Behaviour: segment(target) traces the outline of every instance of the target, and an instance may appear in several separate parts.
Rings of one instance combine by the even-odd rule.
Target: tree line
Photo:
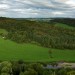
[[[46,67],[48,65],[56,66],[55,65],[57,64],[55,63],[40,63],[42,62],[34,63],[28,63],[21,60],[17,61],[0,61],[0,75],[75,75],[75,68],[67,68],[63,67],[59,68],[55,69],[57,68],[43,68]]]

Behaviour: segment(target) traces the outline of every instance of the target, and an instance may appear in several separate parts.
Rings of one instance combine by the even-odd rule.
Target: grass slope
[[[5,36],[8,32],[4,29],[0,29],[0,35],[2,32]]]
[[[9,40],[5,40],[2,38],[0,38],[0,60],[21,60],[19,59],[23,60],[33,62],[31,61],[36,62],[41,61],[45,62],[50,61],[59,61],[63,60],[68,61],[75,61],[75,51],[67,50],[61,50],[55,49],[51,49],[52,50],[52,54],[53,58],[50,58],[49,55],[48,50],[50,49],[46,48],[42,47],[31,44],[18,44],[13,42]]]
[[[58,27],[64,28],[67,29],[75,29],[75,27],[70,26],[65,24],[60,23],[56,23],[55,26]]]

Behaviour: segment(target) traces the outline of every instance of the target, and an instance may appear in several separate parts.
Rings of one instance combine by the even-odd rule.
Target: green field
[[[32,62],[33,60],[33,62],[44,61],[44,62],[51,61],[64,61],[62,60],[69,61],[75,61],[75,51],[73,50],[74,51],[68,50],[64,50],[50,49],[52,50],[52,54],[53,58],[50,58],[49,53],[48,54],[49,49],[47,48],[46,48],[39,46],[31,44],[18,44],[13,42],[9,40],[5,40],[2,38],[0,38],[0,60],[23,60]]]
[[[8,32],[4,29],[0,29],[0,34],[3,33],[3,34],[7,34]]]
[[[75,29],[74,27],[64,24],[60,23],[56,23],[55,26],[58,27],[59,27],[67,29],[73,29],[71,30]]]

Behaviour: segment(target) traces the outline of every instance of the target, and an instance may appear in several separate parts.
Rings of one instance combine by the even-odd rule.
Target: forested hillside
[[[49,22],[33,21],[25,20],[21,20],[6,18],[0,18],[0,29],[4,29],[9,33],[7,34],[0,33],[0,36],[4,37],[5,39],[9,39],[18,43],[32,43],[46,47],[51,48],[67,49],[75,49],[75,29],[73,26],[73,30],[71,27],[71,29],[69,28],[65,28],[60,26],[56,26],[57,23],[61,23],[62,25],[62,23],[66,25],[74,26],[74,23],[75,25],[74,21],[75,22],[74,18],[73,20],[68,19],[70,20],[67,19],[67,21],[62,21],[61,19],[59,20],[60,19],[55,19]]]

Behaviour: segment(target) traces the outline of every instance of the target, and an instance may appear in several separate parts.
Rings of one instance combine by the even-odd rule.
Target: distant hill
[[[56,18],[50,21],[55,22],[66,24],[70,26],[71,26],[75,27],[75,19],[73,18]]]

